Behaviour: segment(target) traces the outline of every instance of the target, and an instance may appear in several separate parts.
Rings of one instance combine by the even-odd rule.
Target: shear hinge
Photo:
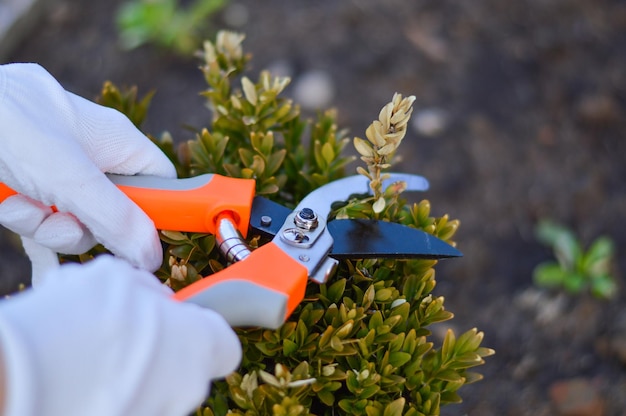
[[[232,217],[227,213],[218,216],[216,227],[216,241],[221,252],[227,260],[227,261],[232,263],[243,260],[250,255],[251,251],[245,240],[238,230]]]

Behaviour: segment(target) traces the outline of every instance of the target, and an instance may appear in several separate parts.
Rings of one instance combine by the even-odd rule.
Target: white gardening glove
[[[153,272],[161,265],[162,251],[153,222],[105,177],[104,172],[128,175],[145,174],[175,178],[175,169],[167,157],[124,116],[118,111],[98,105],[66,91],[49,73],[37,64],[0,64],[0,180],[23,196],[12,196],[0,204],[0,223],[21,235],[25,249],[33,264],[33,284],[46,270],[58,266],[56,252],[68,254],[81,254],[99,242],[113,253],[128,260],[136,266]],[[49,207],[55,205],[59,213],[53,213]]]
[[[183,416],[190,413],[207,395],[211,379],[223,377],[236,369],[241,357],[241,347],[237,337],[222,317],[214,312],[195,305],[172,300],[170,291],[151,274],[134,268],[124,261],[104,254],[86,265],[70,264],[53,270],[38,289],[19,294],[0,302],[0,348],[4,359],[7,387],[5,416],[77,416],[168,415]]]

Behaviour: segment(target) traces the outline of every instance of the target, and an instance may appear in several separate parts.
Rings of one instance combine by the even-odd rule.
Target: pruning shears
[[[369,181],[365,176],[357,175],[331,182],[311,192],[292,210],[255,194],[255,181],[251,179],[237,179],[214,174],[207,174],[185,179],[167,179],[149,176],[107,176],[153,220],[157,229],[209,233],[214,234],[219,249],[231,265],[223,270],[200,280],[178,291],[174,296],[177,300],[195,303],[218,312],[233,326],[260,326],[274,329],[282,325],[303,298],[308,278],[320,284],[326,282],[342,258],[418,258],[437,259],[462,256],[456,248],[425,232],[395,223],[371,220],[343,219],[327,220],[334,202],[347,200],[352,194],[368,193]],[[428,189],[428,181],[421,176],[393,173],[389,181],[405,180],[408,190],[419,191]],[[272,239],[253,251],[249,248],[244,237],[252,232]],[[0,183],[0,202],[16,192]]]

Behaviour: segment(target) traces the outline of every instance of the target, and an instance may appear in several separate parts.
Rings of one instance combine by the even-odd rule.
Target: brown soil
[[[626,221],[626,3],[619,0],[526,0],[514,2],[479,0],[473,2],[435,1],[269,1],[237,0],[249,12],[249,21],[239,29],[248,35],[244,47],[254,55],[252,72],[279,64],[291,68],[294,79],[308,70],[323,70],[333,78],[340,124],[359,136],[394,92],[417,95],[416,111],[435,108],[446,114],[444,131],[432,138],[412,132],[407,138],[401,170],[422,174],[432,182],[426,195],[438,215],[447,213],[463,222],[456,239],[466,257],[439,265],[437,294],[446,295],[446,306],[457,316],[448,324],[460,332],[475,326],[486,333],[484,344],[498,351],[480,370],[486,379],[463,389],[464,404],[446,407],[444,415],[552,415],[548,390],[556,380],[583,377],[595,384],[606,403],[607,416],[626,413],[626,315],[624,294],[612,302],[601,302],[588,297],[566,297],[534,290],[531,277],[534,266],[552,255],[535,241],[532,230],[539,218],[552,218],[572,227],[585,243],[604,233],[614,239],[618,246],[617,277],[625,270]],[[145,129],[154,134],[169,129],[179,141],[192,138],[182,125],[203,126],[209,118],[198,92],[205,87],[196,63],[147,46],[127,53],[118,48],[111,14],[120,1],[58,0],[55,8],[10,57],[14,61],[34,61],[44,65],[67,89],[87,97],[95,97],[105,79],[121,85],[139,85],[140,91],[157,90]],[[28,275],[28,262],[13,249],[14,240],[0,239],[0,272],[7,277]],[[226,27],[221,15],[216,17],[215,29]]]

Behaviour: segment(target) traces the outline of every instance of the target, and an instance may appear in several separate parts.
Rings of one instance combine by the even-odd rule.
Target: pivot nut
[[[312,209],[308,208],[304,208],[298,212],[294,219],[294,222],[297,227],[307,230],[312,230],[318,227],[319,223],[317,214]]]

